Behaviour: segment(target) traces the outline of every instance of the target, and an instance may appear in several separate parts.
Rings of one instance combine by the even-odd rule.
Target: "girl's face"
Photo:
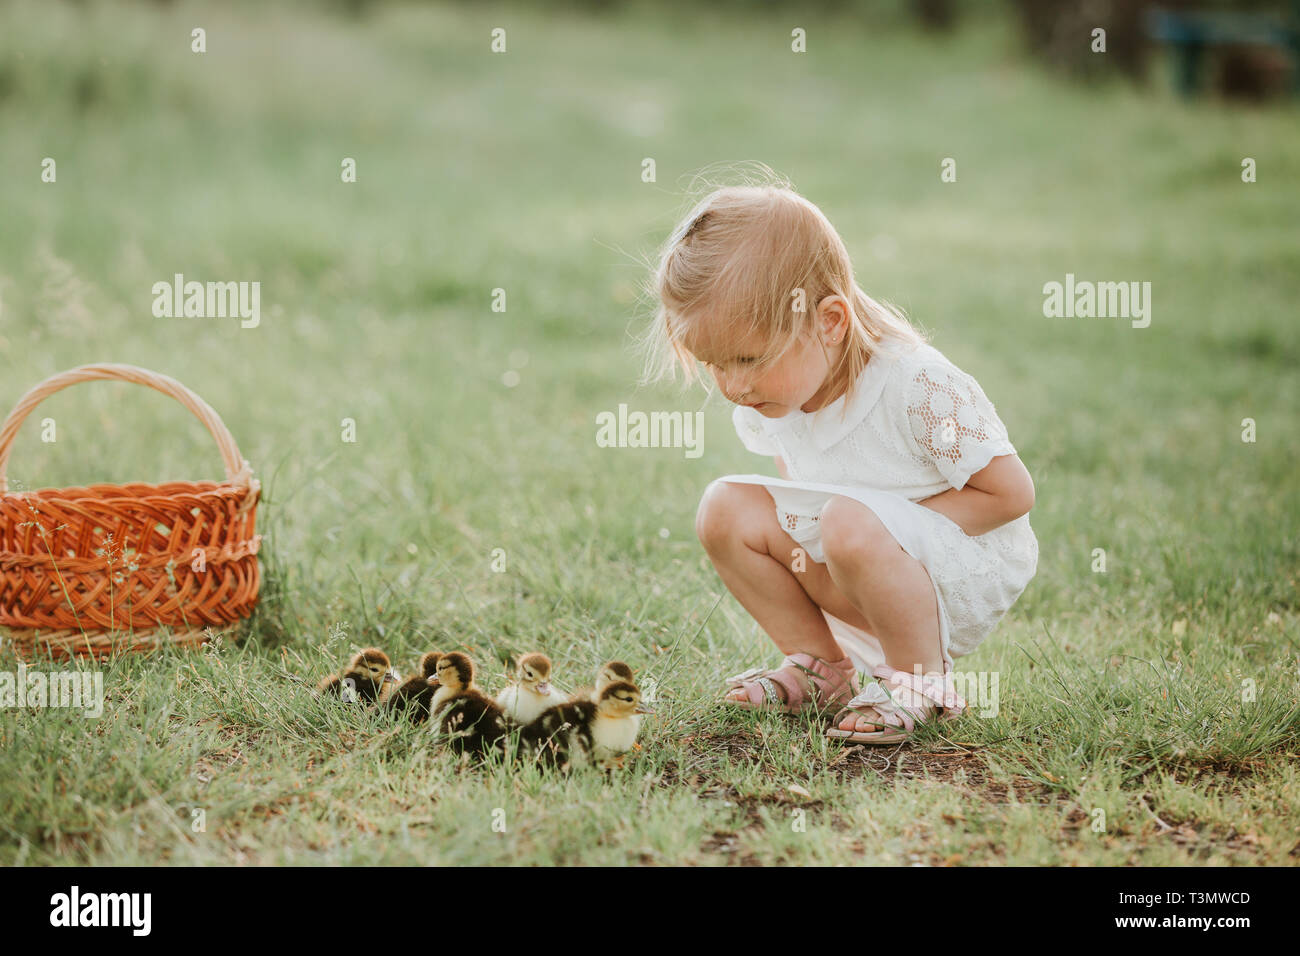
[[[759,336],[751,334],[740,339],[714,335],[707,320],[699,324],[682,343],[698,359],[706,364],[723,395],[732,403],[751,406],[767,418],[779,418],[796,409],[811,413],[830,401],[828,377],[833,364],[837,361],[842,345],[829,341],[842,335],[833,330],[824,342],[806,331],[778,360],[761,370],[756,370],[755,364],[765,344]]]

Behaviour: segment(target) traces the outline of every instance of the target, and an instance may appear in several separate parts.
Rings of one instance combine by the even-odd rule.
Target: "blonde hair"
[[[699,377],[698,361],[682,344],[683,335],[706,316],[737,339],[753,333],[767,344],[755,367],[770,366],[806,332],[813,332],[817,306],[827,296],[840,295],[850,304],[850,318],[843,350],[830,372],[832,400],[850,389],[884,338],[923,345],[928,338],[894,306],[871,299],[856,283],[849,255],[838,233],[818,207],[794,191],[790,184],[763,166],[768,182],[721,186],[702,198],[675,228],[661,250],[649,294],[659,307],[641,342],[646,362],[641,384],[657,382],[683,369],[686,387]]]

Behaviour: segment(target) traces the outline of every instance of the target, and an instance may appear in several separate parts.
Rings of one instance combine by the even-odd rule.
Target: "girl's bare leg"
[[[846,656],[833,637],[817,603],[812,599],[792,566],[796,563],[798,544],[779,527],[773,499],[762,486],[716,481],[708,487],[701,501],[696,520],[696,532],[725,585],[784,654],[804,653],[834,662]],[[809,568],[814,563],[804,559]]]
[[[871,509],[854,499],[835,495],[822,512],[822,539],[829,577],[854,606],[862,608],[871,625],[866,629],[879,640],[888,665],[906,672],[943,672],[938,605],[929,573],[922,563],[906,553]],[[870,732],[884,727],[863,716],[848,716],[838,725],[842,730]],[[863,707],[867,714],[877,713],[873,707]]]
[[[838,590],[871,622],[867,629],[879,640],[889,665],[910,672],[919,666],[923,673],[943,671],[938,605],[929,573],[921,562],[907,554],[871,509],[853,499],[835,495],[822,513],[822,540],[830,579]]]
[[[817,563],[802,555],[796,542],[779,526],[772,498],[762,486],[715,481],[706,491],[697,514],[696,531],[724,583],[784,654],[805,653],[834,662],[846,656],[832,636],[821,609],[876,636],[890,665],[909,672],[920,666],[923,672],[941,671],[938,608],[929,574],[921,563],[906,553],[870,509],[855,500],[836,495],[822,512],[822,539],[827,563]],[[871,730],[876,726],[863,717],[849,717],[839,726],[847,730]],[[738,690],[728,695],[740,699]]]

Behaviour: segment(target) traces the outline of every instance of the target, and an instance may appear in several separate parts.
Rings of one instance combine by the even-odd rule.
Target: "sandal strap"
[[[850,666],[848,670],[836,667],[824,659],[814,657],[806,653],[798,653],[786,657],[783,661],[783,666],[792,666],[806,673],[810,678],[814,700],[823,703],[827,700],[835,700],[844,696],[846,688],[850,696],[859,690],[856,669]]]
[[[819,684],[823,681],[829,682],[834,690],[839,690],[845,683],[849,683],[851,687],[856,681],[856,671],[846,672],[823,659],[813,657],[805,653],[799,653],[794,655],[789,655],[783,661],[783,665],[794,666],[805,672]]]
[[[765,703],[774,707],[795,706],[802,702],[804,695],[803,688],[791,673],[755,668],[725,679],[730,689],[739,688],[743,690],[749,703],[756,706]],[[774,685],[779,683],[788,696],[783,702]]]
[[[726,679],[727,686],[732,689],[739,688],[743,690],[749,703],[756,706],[765,702],[780,704],[779,697],[765,676],[766,672],[760,668],[754,668]]]
[[[894,668],[887,664],[879,664],[873,670],[873,677],[885,678],[907,687],[939,707],[951,712],[953,716],[960,714],[967,708],[967,702],[957,694],[951,670],[946,665],[943,675],[933,673],[922,675]]]
[[[845,713],[863,717],[871,722],[885,726],[902,727],[908,734],[913,731],[918,721],[924,722],[928,715],[924,712],[928,707],[916,707],[900,704],[882,684],[873,681],[865,686],[860,693],[853,697],[837,717],[835,723],[839,722]],[[871,718],[861,714],[856,714],[855,708],[869,706],[876,710],[879,718]]]
[[[862,706],[873,706],[885,704],[893,704],[893,699],[888,690],[878,682],[872,681],[863,687],[861,691],[847,702],[846,709]]]
[[[768,673],[759,679],[760,682],[776,683],[781,685],[785,690],[787,695],[784,703],[786,707],[797,710],[803,703],[807,695],[802,684],[797,678],[783,663],[782,667]],[[779,699],[772,702],[777,704],[781,703]],[[771,690],[770,686],[766,689]]]
[[[843,695],[846,685],[850,694],[858,692],[858,684],[855,671],[846,672],[824,660],[805,653],[798,653],[784,658],[780,667],[773,670],[754,668],[727,678],[726,683],[733,688],[743,688],[750,703],[757,705],[762,702],[756,692],[759,688],[768,703],[798,710],[810,695],[798,678],[796,670],[808,675],[814,701],[833,700]],[[773,687],[774,683],[780,685],[786,692],[786,700],[782,702]]]
[[[739,674],[728,677],[725,680],[727,684],[734,686],[739,686],[744,683],[753,681],[753,679],[766,673],[765,669],[761,668],[753,668]]]

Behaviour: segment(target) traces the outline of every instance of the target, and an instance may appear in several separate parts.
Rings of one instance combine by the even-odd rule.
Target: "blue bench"
[[[1300,0],[1292,0],[1289,14],[1245,13],[1210,11],[1177,12],[1153,8],[1146,12],[1146,28],[1150,37],[1173,48],[1176,56],[1176,84],[1185,96],[1192,96],[1201,89],[1200,77],[1206,53],[1210,48],[1220,46],[1258,45],[1283,50],[1289,55],[1292,66],[1291,76],[1293,93],[1300,91]]]

